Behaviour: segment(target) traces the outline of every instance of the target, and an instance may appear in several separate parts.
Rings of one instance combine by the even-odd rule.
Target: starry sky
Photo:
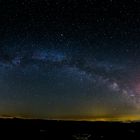
[[[140,8],[140,0],[123,1],[121,0],[70,0],[65,1],[61,0],[0,0],[0,116],[5,118],[5,116],[30,118],[53,119],[73,119],[79,120],[81,119],[94,120],[103,119],[114,120],[140,119]]]

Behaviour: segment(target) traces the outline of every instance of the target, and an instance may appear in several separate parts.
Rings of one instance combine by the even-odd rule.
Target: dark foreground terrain
[[[77,121],[79,122],[73,121],[57,121],[37,120],[32,120],[12,119],[0,119],[0,134],[1,138],[6,139],[6,138],[15,139],[35,139],[58,140],[88,140],[113,139],[117,139],[128,138],[133,140],[137,139],[139,140],[140,138],[140,123],[136,122],[131,123],[111,122],[83,122]]]

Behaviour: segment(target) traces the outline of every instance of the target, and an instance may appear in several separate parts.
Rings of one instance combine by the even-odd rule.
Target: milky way
[[[82,119],[112,118],[119,119],[123,117],[140,116],[140,71],[139,60],[140,44],[139,40],[140,18],[136,13],[138,12],[135,6],[139,4],[134,0],[131,4],[133,8],[131,9],[127,3],[112,1],[103,2],[99,3],[95,0],[94,2],[90,1],[81,2],[77,3],[76,1],[70,0],[65,3],[58,1],[54,2],[42,0],[41,2],[35,2],[28,0],[28,3],[26,0],[21,3],[17,1],[13,3],[0,2],[0,16],[1,20],[0,27],[0,115],[3,116],[41,118],[57,118],[62,119],[66,118],[71,119],[73,118]]]
[[[5,108],[11,111],[15,110],[20,113],[21,107],[25,112],[22,113],[31,113],[35,114],[39,112],[42,116],[61,115],[76,115],[80,114],[87,115],[106,115],[106,113],[119,115],[121,113],[130,113],[138,109],[139,105],[139,95],[129,80],[127,69],[132,68],[128,65],[124,64],[119,64],[112,61],[114,60],[109,61],[105,60],[99,60],[93,56],[88,56],[79,50],[78,54],[81,57],[75,55],[73,51],[62,51],[55,49],[36,49],[34,48],[29,50],[24,49],[19,51],[17,47],[15,49],[8,51],[3,50],[3,56],[1,56],[1,64],[0,68],[1,78],[1,92],[4,92],[1,95],[2,104],[5,103]],[[13,105],[13,108],[9,107],[9,103]]]

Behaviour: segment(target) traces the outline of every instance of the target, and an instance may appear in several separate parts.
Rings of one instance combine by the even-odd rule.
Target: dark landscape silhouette
[[[8,137],[18,139],[24,138],[25,139],[34,138],[38,139],[57,140],[57,139],[64,140],[86,140],[115,139],[129,138],[130,139],[139,139],[140,137],[140,133],[139,135],[140,129],[140,122],[104,122],[98,121],[94,122],[82,121],[67,121],[49,120],[29,119],[23,119],[13,118],[9,119],[0,119],[0,127],[1,137],[8,138]]]

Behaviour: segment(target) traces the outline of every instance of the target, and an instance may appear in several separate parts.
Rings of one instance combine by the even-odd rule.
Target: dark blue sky
[[[78,119],[106,118],[127,119],[138,119],[140,112],[140,77],[139,73],[140,69],[139,63],[140,59],[139,55],[140,51],[140,12],[139,8],[140,2],[136,0],[129,2],[125,2],[114,0],[101,1],[93,0],[87,0],[80,2],[75,0],[61,1],[42,0],[36,1],[29,0],[17,1],[7,1],[1,0],[0,3],[0,112],[1,116],[41,118]]]

